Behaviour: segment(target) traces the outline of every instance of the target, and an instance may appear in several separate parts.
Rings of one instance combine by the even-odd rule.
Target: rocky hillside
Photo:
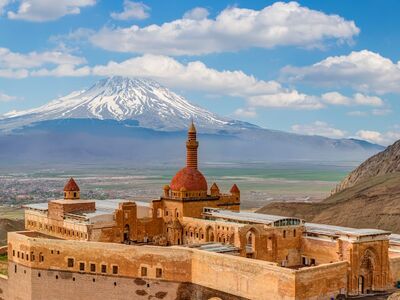
[[[259,210],[258,212],[270,214],[299,217],[311,222],[359,228],[377,228],[391,231],[396,233],[400,233],[400,223],[398,219],[400,215],[400,140],[394,144],[378,154],[368,159],[346,177],[337,187],[333,192],[331,196],[320,202],[314,203],[284,202],[276,202],[270,203]]]
[[[338,184],[336,188],[332,191],[332,195],[345,189],[353,186],[358,183],[369,179],[377,176],[394,173],[396,172],[400,172],[400,140],[399,140],[385,150],[373,156],[364,162],[347,176],[343,181]]]
[[[7,241],[7,234],[8,232],[24,230],[24,220],[22,219],[17,220],[5,219],[1,218],[0,221],[0,246],[6,245]]]

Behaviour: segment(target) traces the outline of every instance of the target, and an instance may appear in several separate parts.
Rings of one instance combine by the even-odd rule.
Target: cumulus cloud
[[[322,94],[321,97],[326,103],[334,105],[350,105],[351,101],[350,98],[343,95],[337,92],[327,92],[329,93]]]
[[[366,50],[352,52],[348,55],[340,56],[332,56],[325,59],[310,66],[300,67],[287,66],[281,70],[282,75],[282,79],[294,82],[302,82],[311,84],[335,87],[350,87],[363,92],[371,92],[379,94],[392,93],[400,93],[400,62],[395,63],[377,53]]]
[[[204,91],[211,94],[219,94],[242,97],[246,97],[254,95],[267,94],[276,93],[282,89],[281,85],[274,81],[267,81],[259,80],[252,76],[248,75],[241,71],[220,71],[208,67],[203,63],[199,61],[193,61],[183,64],[170,57],[159,55],[153,55],[149,54],[129,59],[119,63],[112,61],[105,65],[94,66],[92,70],[94,75],[105,76],[119,75],[124,76],[134,76],[151,78],[168,86],[192,90]]]
[[[379,97],[375,96],[371,96],[360,93],[356,93],[351,97],[345,96],[338,92],[329,92],[321,95],[322,100],[326,103],[333,105],[353,105],[376,106],[382,106],[384,105],[384,101]]]
[[[370,142],[382,145],[389,145],[400,139],[400,131],[389,131],[382,133],[377,131],[367,130],[361,130],[357,132],[357,138],[358,138],[369,141]]]
[[[202,20],[207,18],[209,14],[208,10],[206,8],[200,7],[195,7],[197,8],[193,8],[193,9],[186,12],[183,17],[185,19],[198,20]]]
[[[296,90],[284,90],[273,94],[269,94],[259,95],[249,97],[249,105],[256,107],[270,107],[283,108],[306,109],[319,109],[323,107],[323,105],[317,97],[311,96],[306,94],[300,93]]]
[[[103,28],[89,39],[93,44],[106,50],[122,52],[161,54],[174,55],[198,55],[228,51],[235,51],[251,47],[268,48],[279,46],[321,47],[328,41],[333,40],[341,42],[351,41],[360,31],[353,21],[348,21],[337,15],[328,15],[321,12],[304,7],[295,2],[286,3],[277,2],[260,10],[246,9],[235,7],[229,7],[218,14],[215,19],[207,18],[205,9],[196,8],[190,12],[186,13],[184,17],[161,25],[153,24],[145,27],[133,26],[125,28]]]
[[[0,68],[18,69],[23,68],[32,68],[44,65],[45,64],[63,64],[76,65],[85,63],[86,61],[84,58],[78,57],[70,54],[57,51],[36,52],[36,51],[25,54],[14,52],[6,48],[0,48]]]
[[[115,12],[111,13],[111,17],[114,19],[119,20],[132,20],[130,19],[142,20],[146,19],[150,16],[149,11],[150,11],[150,7],[141,2],[135,2],[127,0],[124,0],[123,5],[123,11],[119,13]]]
[[[92,6],[96,4],[96,0],[20,0],[19,5],[17,11],[8,11],[7,15],[9,19],[23,20],[27,21],[40,22],[52,21],[60,18],[66,15],[75,14],[79,14],[82,7]]]
[[[32,52],[26,53],[26,54],[14,52],[6,48],[0,48],[0,77],[9,78],[24,78],[41,68],[53,66],[58,67],[63,66],[66,75],[68,69],[75,69],[79,65],[86,63],[85,59],[71,54],[58,51]]]
[[[14,96],[6,95],[8,94],[2,93],[0,90],[0,102],[8,102],[13,101],[18,99],[18,97]]]
[[[291,128],[294,133],[309,135],[313,135],[324,136],[332,138],[343,138],[346,136],[347,132],[340,129],[335,128],[329,125],[328,123],[320,121],[315,121],[314,123],[301,125],[299,124],[293,125]]]

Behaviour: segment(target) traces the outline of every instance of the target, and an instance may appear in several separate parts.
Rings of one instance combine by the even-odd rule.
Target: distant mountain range
[[[200,137],[200,154],[202,162],[215,162],[296,161],[300,160],[359,161],[376,153],[385,148],[362,140],[350,139],[332,139],[324,137],[300,135],[279,131],[264,129],[249,123],[222,117],[192,104],[182,97],[153,81],[149,80],[121,77],[111,77],[97,82],[91,87],[82,91],[73,92],[66,96],[56,99],[41,107],[19,112],[15,111],[5,114],[0,120],[0,159],[7,162],[85,162],[128,162],[134,164],[181,162],[185,150],[184,146],[185,132],[191,118],[196,124]]]

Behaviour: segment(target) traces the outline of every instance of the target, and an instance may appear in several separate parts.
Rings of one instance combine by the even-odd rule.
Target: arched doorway
[[[374,283],[374,269],[376,265],[376,261],[377,259],[375,254],[372,250],[368,249],[364,252],[364,254],[361,259],[360,262],[360,268],[358,280],[358,288],[359,294],[364,294],[372,292],[374,289],[375,284]]]
[[[213,242],[214,240],[214,235],[213,230],[211,226],[210,226],[206,228],[206,242]]]
[[[361,274],[358,279],[358,290],[359,294],[364,294],[364,278]]]
[[[126,224],[124,228],[124,242],[128,242],[130,239],[130,228],[128,224]]]

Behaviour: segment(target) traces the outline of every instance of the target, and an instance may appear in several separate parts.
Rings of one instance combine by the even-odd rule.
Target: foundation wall
[[[393,284],[396,284],[400,279],[400,257],[395,257],[397,258],[390,258],[389,261],[390,273]]]
[[[229,292],[239,296],[255,300],[260,299],[272,299],[276,300],[280,299],[284,300],[295,299],[295,271],[288,269],[277,267],[275,264],[262,261],[212,253],[194,252],[192,263],[192,281],[197,284],[226,292]]]
[[[296,300],[305,299],[312,300],[335,299],[337,295],[342,294],[346,295],[347,283],[347,274],[348,262],[338,262],[335,263],[305,268],[296,271]]]
[[[9,299],[8,294],[8,277],[0,274],[0,300],[7,300]]]

